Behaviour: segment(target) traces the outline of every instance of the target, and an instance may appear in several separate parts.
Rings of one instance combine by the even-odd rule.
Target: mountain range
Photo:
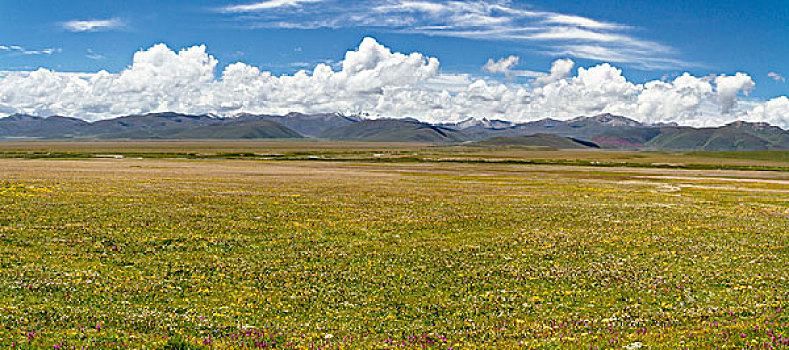
[[[268,115],[240,114],[234,117],[220,117],[209,115],[193,115],[174,113],[149,113],[91,122],[76,118],[59,116],[41,117],[19,114],[0,119],[0,140],[34,139],[109,140],[134,139],[250,139],[273,138],[317,138],[330,140],[445,143],[472,142],[468,145],[489,146],[572,148],[599,148],[687,150],[702,150],[713,151],[789,149],[789,131],[765,123],[737,121],[720,127],[698,128],[668,124],[645,124],[626,117],[609,114],[602,114],[590,117],[579,117],[565,121],[548,118],[529,122],[518,123],[501,120],[469,119],[454,123],[431,124],[414,119],[369,119],[364,116],[347,116],[340,113]]]

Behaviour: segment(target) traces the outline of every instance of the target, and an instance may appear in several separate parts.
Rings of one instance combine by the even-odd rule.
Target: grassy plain
[[[725,170],[728,166],[786,167],[781,157],[757,160],[688,154],[438,148],[419,144],[143,143],[0,144],[2,152],[57,152],[89,154],[278,154],[282,157],[244,156],[239,159],[0,159],[0,348],[293,348],[316,349],[404,348],[653,349],[781,349],[789,346],[789,172]],[[643,160],[644,168],[424,161],[420,158],[526,159],[530,157],[597,161]],[[718,170],[649,168],[654,163],[697,163],[720,165]],[[315,154],[340,158],[344,161],[298,159]],[[381,162],[370,159],[409,156],[401,161]]]
[[[618,150],[559,150],[542,147],[474,146],[474,143],[442,144],[395,142],[357,142],[301,140],[214,140],[208,141],[194,140],[190,141],[34,141],[0,142],[0,158],[93,158],[98,155],[122,155],[128,157],[198,159],[202,158],[243,159],[318,160],[392,162],[473,162],[527,164],[545,164],[606,167],[644,167],[702,169],[765,170],[789,171],[789,151],[721,152],[626,151]]]

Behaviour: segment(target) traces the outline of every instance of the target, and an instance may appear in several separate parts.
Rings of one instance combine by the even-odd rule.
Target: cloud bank
[[[427,121],[456,121],[471,117],[526,121],[547,118],[564,119],[607,112],[626,116],[645,122],[670,122],[698,126],[718,125],[738,119],[766,121],[784,127],[789,127],[789,99],[783,96],[764,102],[741,100],[754,85],[752,78],[744,73],[711,77],[696,77],[686,73],[669,81],[657,80],[639,84],[627,80],[620,69],[608,63],[578,68],[573,75],[574,61],[567,59],[556,60],[548,72],[541,73],[528,83],[503,82],[464,75],[441,74],[438,59],[418,53],[405,54],[392,51],[371,38],[365,38],[357,49],[347,52],[338,69],[319,63],[310,71],[302,70],[292,75],[276,76],[257,67],[239,62],[230,64],[217,74],[218,61],[202,45],[175,51],[162,44],[135,53],[130,67],[118,73],[100,72],[75,74],[42,69],[30,72],[0,72],[0,114],[67,115],[93,120],[140,113],[171,111],[196,114],[211,113],[230,115],[243,112],[281,114],[293,111],[309,113],[323,112],[364,113],[382,117],[413,117]],[[488,69],[494,71],[513,70],[519,61],[515,57],[491,61]]]

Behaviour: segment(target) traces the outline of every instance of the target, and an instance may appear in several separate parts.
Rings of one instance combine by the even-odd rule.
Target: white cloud
[[[527,108],[532,119],[538,119],[541,114],[549,117],[563,119],[573,116],[596,114],[603,110],[613,113],[631,115],[637,94],[641,91],[641,87],[626,80],[620,69],[606,63],[588,68],[579,67],[577,75],[566,79],[561,79],[540,87],[534,87],[532,101]]]
[[[636,40],[622,34],[595,31],[583,28],[573,27],[552,27],[523,37],[538,40],[573,40],[602,43],[615,43],[626,44],[629,46],[655,48],[665,49],[663,47],[655,43]]]
[[[543,86],[560,80],[565,78],[569,76],[573,68],[575,63],[570,59],[560,59],[553,62],[551,66],[550,74],[544,74],[536,78],[533,84],[536,86]]]
[[[636,113],[646,121],[653,122],[674,122],[683,123],[688,120],[692,120],[700,116],[702,104],[712,98],[713,86],[707,79],[697,78],[686,73],[670,82],[665,82],[657,80],[646,83],[643,90],[638,96]]]
[[[5,53],[11,55],[50,55],[54,53],[58,53],[62,51],[60,48],[29,49],[17,45],[0,45],[0,54]]]
[[[766,102],[757,104],[754,108],[749,110],[745,119],[749,121],[760,121],[767,122],[773,125],[783,126],[785,129],[789,124],[789,99],[785,96],[781,96],[776,98],[771,99]]]
[[[381,12],[386,13],[394,11],[421,12],[427,12],[435,14],[439,14],[450,10],[449,6],[444,4],[425,1],[400,1],[375,7],[375,10]]]
[[[27,55],[50,55],[56,52],[60,52],[62,50],[58,48],[57,49],[53,48],[46,48],[48,49],[34,50],[28,50],[20,51],[20,54]]]
[[[546,22],[570,25],[581,27],[600,29],[620,29],[627,28],[627,26],[599,21],[592,19],[584,17],[571,15],[557,14],[553,14],[548,16]]]
[[[91,32],[115,29],[125,26],[125,23],[121,20],[117,18],[111,18],[113,19],[91,20],[74,20],[65,22],[61,25],[66,30],[74,32]]]
[[[531,77],[536,78],[541,81],[540,79],[549,79],[549,74],[546,73],[528,70],[520,70],[512,69],[519,64],[520,57],[511,54],[510,56],[496,60],[489,59],[486,64],[482,67],[483,71],[494,74],[504,74],[507,78],[516,77]],[[564,62],[567,60],[559,60]]]
[[[98,53],[97,53],[91,49],[88,49],[86,54],[85,57],[94,60],[101,60],[106,58],[106,57]]]
[[[221,8],[221,12],[234,12],[238,13],[243,12],[251,12],[267,10],[285,7],[298,7],[304,3],[313,3],[322,1],[324,0],[269,0],[255,3],[228,6]]]
[[[773,80],[780,82],[786,82],[786,78],[780,74],[775,72],[772,72],[772,71],[768,73],[768,77],[772,79]]]
[[[473,77],[469,74],[453,74],[441,73],[427,80],[415,84],[415,87],[419,89],[423,88],[429,91],[445,91],[452,94],[464,91],[472,82]]]
[[[70,115],[92,120],[130,114],[167,111],[232,115],[242,112],[282,114],[293,111],[312,113],[322,112],[369,113],[374,116],[397,117],[413,117],[428,121],[456,121],[471,117],[526,121],[548,117],[563,119],[608,112],[648,122],[669,121],[698,126],[717,125],[738,119],[763,120],[784,127],[789,126],[789,99],[783,96],[764,102],[738,100],[753,87],[753,80],[746,74],[720,75],[713,77],[695,77],[686,73],[670,81],[657,80],[639,84],[627,80],[620,69],[607,63],[580,68],[573,74],[574,62],[568,58],[554,61],[549,72],[541,73],[533,83],[525,84],[476,79],[469,75],[440,73],[438,60],[418,53],[405,54],[394,52],[370,38],[365,38],[356,50],[348,51],[337,68],[319,62],[310,72],[303,70],[291,75],[276,76],[269,72],[241,62],[230,64],[217,75],[218,61],[199,45],[175,52],[161,43],[135,53],[132,64],[122,72],[67,73],[41,69],[29,72],[0,72],[0,114],[25,113],[37,115]],[[518,62],[513,57],[491,63],[511,70]]]
[[[755,86],[755,84],[750,76],[744,73],[739,72],[732,76],[720,75],[715,78],[717,98],[723,112],[728,114],[736,107],[737,97],[740,93],[748,94]]]
[[[483,66],[483,70],[495,74],[499,73],[509,76],[513,68],[518,65],[520,58],[514,55],[512,55],[505,58],[501,58],[497,60],[489,59],[485,65]]]

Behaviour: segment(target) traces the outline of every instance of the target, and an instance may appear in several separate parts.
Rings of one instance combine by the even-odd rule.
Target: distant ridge
[[[512,127],[513,123],[508,121],[500,120],[490,120],[486,118],[478,119],[472,118],[468,118],[462,121],[453,123],[442,123],[436,125],[448,128],[460,130],[477,127],[492,129],[504,129]]]
[[[336,140],[447,143],[470,141],[474,142],[492,139],[491,144],[499,142],[533,142],[538,139],[547,142],[546,136],[524,140],[508,139],[537,135],[553,135],[592,147],[632,149],[682,150],[695,151],[729,151],[789,149],[789,131],[763,122],[736,121],[720,127],[696,128],[671,124],[645,124],[629,118],[606,113],[589,117],[583,116],[567,120],[545,119],[521,123],[486,119],[468,119],[453,123],[431,124],[413,118],[395,119],[367,119],[367,115],[348,116],[338,113],[269,115],[241,114],[234,117],[219,117],[212,115],[193,115],[168,112],[126,116],[93,122],[87,122],[76,118],[60,116],[42,117],[19,114],[0,119],[0,139],[70,139],[79,140],[102,139],[223,139],[296,138],[309,137]]]
[[[67,139],[160,139],[203,138],[207,139],[284,138],[303,138],[299,133],[275,122],[252,118],[239,119],[233,118],[220,118],[208,115],[192,115],[169,113],[152,113],[141,115],[132,115],[89,123],[75,118],[55,116],[44,118],[25,115],[15,115],[0,119],[0,138]]]
[[[598,123],[602,125],[618,127],[640,127],[645,126],[645,124],[626,117],[613,115],[608,113],[602,114],[590,117],[578,117],[571,120],[570,119],[570,123],[577,123],[594,122]]]
[[[687,150],[720,151],[746,151],[780,149],[789,149],[789,132],[765,123],[753,123],[741,121],[737,121],[721,127],[714,128],[662,127],[659,134],[645,143],[648,147]]]
[[[590,117],[579,117],[565,121],[547,118],[535,121],[513,124],[505,128],[488,128],[480,126],[472,126],[461,130],[476,140],[482,140],[490,137],[499,136],[504,137],[519,136],[539,134],[552,134],[567,137],[590,140],[595,136],[613,129],[624,129],[644,127],[649,127],[637,121],[624,117],[607,114]]]
[[[465,135],[459,131],[416,121],[406,120],[378,119],[380,120],[364,120],[345,126],[332,129],[325,132],[320,135],[323,138],[338,140],[375,141],[382,141],[395,142],[399,141],[422,142],[459,142],[467,139]]]
[[[554,149],[572,149],[599,148],[599,146],[592,142],[577,140],[576,139],[549,134],[535,134],[535,135],[516,137],[495,137],[469,144],[476,146],[492,146],[521,147],[547,148]]]
[[[229,123],[217,123],[183,129],[179,128],[170,128],[102,135],[98,138],[107,139],[266,139],[277,138],[281,139],[298,138],[303,138],[302,135],[284,126],[274,122],[265,120],[258,120],[256,121],[241,121]]]
[[[275,122],[285,126],[301,134],[301,135],[314,137],[329,129],[348,125],[359,121],[362,119],[337,113],[307,114],[292,112],[283,116],[244,114],[239,114],[236,118],[239,120],[267,120]]]
[[[15,137],[54,138],[71,137],[75,133],[91,124],[80,119],[58,116],[52,116],[45,118],[20,114],[16,114],[5,118],[0,119],[0,138]]]

